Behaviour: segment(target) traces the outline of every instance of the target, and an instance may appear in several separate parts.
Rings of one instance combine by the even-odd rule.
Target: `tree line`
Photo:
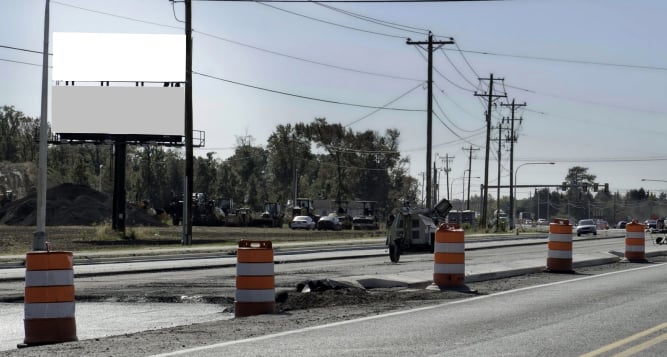
[[[390,209],[400,206],[404,200],[415,202],[418,195],[418,181],[410,176],[408,170],[409,160],[400,154],[399,145],[400,132],[395,129],[388,129],[383,133],[372,131],[355,131],[340,124],[328,123],[325,118],[316,118],[311,123],[282,124],[277,126],[264,145],[258,145],[252,135],[238,136],[233,154],[225,159],[220,159],[212,152],[194,158],[194,191],[203,193],[210,198],[231,198],[239,205],[257,208],[268,202],[284,203],[293,198],[295,186],[299,196],[342,203],[357,200],[377,201],[380,209]],[[184,183],[184,155],[182,149],[147,145],[127,147],[126,172],[127,199],[131,201],[149,200],[155,208],[165,207],[173,198],[182,198]],[[113,145],[107,144],[49,145],[48,152],[48,177],[51,185],[66,182],[82,184],[111,193],[113,185]],[[39,118],[30,118],[9,105],[0,108],[0,161],[38,163]]]

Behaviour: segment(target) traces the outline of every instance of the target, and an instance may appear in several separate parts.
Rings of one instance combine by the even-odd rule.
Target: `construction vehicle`
[[[423,209],[411,208],[407,202],[399,210],[395,216],[391,215],[388,223],[386,244],[388,248],[391,262],[396,263],[399,261],[401,254],[407,252],[424,251],[433,252],[435,241],[435,233],[438,222],[443,221],[452,207],[450,203],[447,199],[443,199],[430,209],[426,208]]]
[[[348,210],[348,201],[334,201],[335,207],[337,207],[335,212],[337,217],[341,224],[342,229],[352,229],[352,216],[349,215]]]
[[[208,199],[204,193],[194,193],[192,203],[192,225],[197,226],[219,226],[224,224],[225,220],[225,213],[215,200],[211,199]],[[164,208],[164,211],[171,216],[173,225],[179,225],[183,220],[183,200],[174,197],[168,206]]]
[[[362,204],[363,208],[361,215],[355,215],[352,219],[352,230],[360,230],[364,229],[369,230],[375,230],[379,229],[378,219],[376,215],[376,211],[375,206],[377,202],[375,201],[356,201]]]
[[[257,217],[252,221],[253,226],[268,227],[282,227],[283,225],[284,214],[279,203],[275,202],[266,202],[264,205],[264,211]]]

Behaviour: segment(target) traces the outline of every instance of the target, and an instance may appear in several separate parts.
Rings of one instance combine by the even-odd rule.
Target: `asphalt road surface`
[[[524,288],[416,309],[363,318],[195,348],[177,350],[160,356],[186,355],[191,356],[285,356],[306,355],[310,357],[327,356],[401,356],[416,355],[463,356],[595,356],[620,355],[667,356],[667,314],[664,303],[667,297],[667,263],[648,265],[630,270],[582,277],[570,280]]]

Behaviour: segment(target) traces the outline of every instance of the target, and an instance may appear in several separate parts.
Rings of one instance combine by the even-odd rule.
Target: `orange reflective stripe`
[[[464,241],[464,235],[462,231],[460,232],[456,231],[454,232],[448,231],[442,232],[438,231],[440,232],[436,232],[435,239],[436,242],[441,243],[463,243]]]
[[[73,257],[72,252],[29,252],[26,256],[26,270],[63,270],[72,269],[73,263]]]
[[[237,252],[237,262],[244,263],[273,263],[273,249],[263,249],[243,248],[239,248]]]
[[[626,231],[629,232],[644,232],[645,228],[643,224],[635,223],[627,223],[626,227]]]
[[[275,286],[275,276],[238,276],[236,279],[236,289],[273,289]]]
[[[565,234],[571,234],[572,232],[572,226],[568,224],[569,225],[566,225],[551,223],[549,229],[550,233]]]
[[[572,242],[563,242],[549,241],[548,244],[548,249],[552,250],[556,250],[571,251],[572,249]]]
[[[73,302],[75,298],[74,290],[74,286],[71,285],[67,286],[60,286],[38,287],[25,287],[25,303],[40,303],[63,302]]]
[[[434,263],[439,264],[465,264],[465,253],[434,253]]]

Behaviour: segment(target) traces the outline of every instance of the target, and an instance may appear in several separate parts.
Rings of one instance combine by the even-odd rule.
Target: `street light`
[[[517,175],[520,168],[527,165],[554,165],[554,162],[527,162],[529,163],[524,163],[520,165],[515,169],[514,174],[514,180],[513,197],[512,194],[512,190],[510,190],[510,209],[511,213],[510,220],[510,229],[514,229],[515,225],[514,220],[516,208],[514,204],[514,201],[516,197]]]

